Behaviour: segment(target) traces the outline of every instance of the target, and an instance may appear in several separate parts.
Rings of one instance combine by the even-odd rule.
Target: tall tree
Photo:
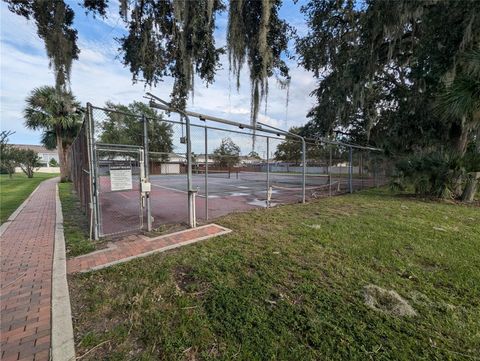
[[[429,149],[450,144],[463,144],[459,141],[468,131],[460,119],[439,117],[433,110],[448,84],[460,75],[461,57],[467,52],[478,48],[480,37],[480,3],[474,0],[458,1],[451,0],[435,1],[423,1],[401,0],[393,2],[384,0],[371,0],[364,2],[349,0],[330,0],[326,1],[311,1],[301,9],[306,16],[310,30],[307,35],[297,40],[297,49],[300,55],[300,62],[305,68],[314,72],[320,83],[313,94],[317,99],[317,104],[309,113],[311,120],[307,127],[308,132],[320,131],[324,134],[331,134],[337,129],[351,134],[351,140],[369,142],[386,147],[395,152],[409,152],[420,149]],[[463,145],[457,151],[463,152]]]
[[[465,53],[459,60],[456,71],[457,73],[451,80],[447,82],[445,91],[440,95],[437,108],[439,117],[440,116],[447,120],[450,119],[459,122],[460,134],[454,145],[458,152],[463,155],[466,151],[469,138],[475,137],[480,130],[480,44],[477,48]]]
[[[39,158],[38,153],[33,150],[29,149],[17,149],[15,154],[17,163],[18,165],[28,178],[33,178],[34,172],[42,165],[40,157]]]
[[[9,142],[9,137],[15,132],[11,131],[4,130],[0,132],[0,173],[6,173],[9,175],[10,179],[15,172],[15,168],[17,164],[16,154],[15,153],[15,149]]]
[[[72,61],[78,59],[79,49],[77,45],[77,32],[73,27],[74,12],[71,7],[62,0],[49,1],[29,0],[4,0],[11,11],[28,19],[34,19],[37,29],[37,34],[44,42],[47,55],[50,60],[50,66],[54,69],[56,89],[60,91],[65,91],[69,83]]]
[[[61,176],[62,181],[70,180],[69,153],[70,146],[79,127],[81,122],[80,116],[77,112],[80,106],[71,92],[60,91],[50,86],[44,86],[34,89],[26,100],[26,106],[24,110],[25,126],[34,130],[39,129],[43,130],[42,140],[47,147],[51,148],[54,138],[59,157]]]
[[[161,1],[143,0],[134,4],[130,10],[126,1],[121,2],[120,12],[128,22],[128,34],[119,40],[124,64],[130,67],[134,82],[142,78],[150,85],[156,85],[164,76],[171,76],[175,79],[172,94],[173,101],[177,107],[184,108],[188,94],[194,90],[194,74],[198,75],[207,85],[213,82],[216,70],[220,67],[219,56],[226,50],[215,46],[214,32],[216,16],[227,8],[221,0],[200,0],[196,1],[174,0]],[[291,30],[287,23],[278,16],[281,0],[230,0],[228,10],[227,47],[231,71],[237,79],[237,89],[240,85],[239,78],[242,67],[246,61],[250,72],[251,94],[251,121],[255,126],[261,101],[268,96],[268,78],[274,75],[282,86],[287,86],[289,82],[288,68],[281,55],[287,55],[288,36]],[[86,9],[106,16],[107,0],[85,1],[84,5]]]
[[[142,78],[148,85],[155,85],[166,76],[172,76],[174,80],[172,95],[176,107],[184,108],[188,94],[193,89],[195,73],[208,84],[213,81],[216,70],[219,66],[219,56],[224,50],[216,48],[213,34],[215,27],[215,15],[225,8],[220,0],[204,0],[196,1],[174,0],[165,1],[145,0],[135,3],[130,10],[130,16],[125,18],[128,23],[128,34],[119,39],[123,63],[130,68],[134,82]],[[89,4],[85,3],[85,8],[95,10]],[[122,11],[126,16],[128,10],[124,7]],[[106,7],[108,1],[104,1]]]
[[[143,145],[143,125],[140,117],[143,113],[148,119],[148,142],[149,151],[153,152],[170,153],[173,151],[173,132],[172,125],[162,121],[162,115],[157,112],[146,104],[141,102],[133,102],[127,106],[119,104],[115,104],[107,102],[106,107],[114,111],[106,113],[107,117],[100,122],[100,140],[105,143],[116,144]]]
[[[119,0],[120,14],[127,24],[127,34],[119,39],[121,58],[125,66],[129,67],[134,82],[141,80],[150,85],[155,85],[166,76],[174,77],[174,83],[171,95],[175,107],[184,108],[190,91],[193,95],[195,74],[208,85],[213,82],[216,71],[220,66],[220,56],[226,49],[216,47],[214,35],[216,15],[227,7],[222,0],[145,0],[132,2],[125,0]],[[274,75],[282,86],[289,86],[288,68],[281,55],[287,55],[287,46],[290,29],[286,22],[277,16],[282,0],[229,0],[229,20],[227,32],[227,46],[231,70],[237,78],[237,88],[242,65],[246,61],[250,71],[251,95],[251,121],[255,126],[261,101],[268,96],[268,78]],[[55,72],[57,88],[65,91],[68,84],[72,61],[78,58],[77,31],[72,28],[74,13],[71,7],[62,0],[54,1],[20,0],[3,0],[7,2],[11,11],[28,19],[33,18],[36,24],[39,37],[44,41],[48,56]],[[109,0],[83,0],[82,5],[89,12],[107,17]]]
[[[224,168],[229,168],[233,167],[239,163],[240,159],[240,147],[236,144],[235,144],[231,138],[227,137],[228,138],[223,138],[219,147],[214,150],[212,157],[214,161],[215,165]]]
[[[251,93],[251,124],[255,127],[261,101],[268,96],[268,77],[275,76],[282,86],[288,86],[289,80],[289,69],[281,56],[287,52],[288,36],[291,30],[287,23],[279,18],[278,12],[282,2],[278,0],[230,0],[228,20],[227,44],[230,66],[230,70],[236,78],[237,90],[240,86],[240,75],[242,67],[246,61],[249,68]]]
[[[288,137],[278,145],[275,151],[274,156],[275,160],[280,161],[288,162],[292,162],[300,164],[302,160],[302,144],[295,138]],[[289,132],[294,134],[298,134],[302,131],[302,127],[290,127]]]

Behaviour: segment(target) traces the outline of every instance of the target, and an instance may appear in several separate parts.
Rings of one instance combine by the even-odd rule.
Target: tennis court
[[[195,206],[197,220],[201,223],[235,212],[240,212],[258,208],[273,207],[284,204],[302,202],[302,174],[275,173],[239,171],[235,170],[227,171],[210,170],[207,175],[204,169],[192,172],[192,187],[196,192]],[[139,179],[133,179],[133,186],[131,190],[123,191],[110,191],[110,178],[104,175],[101,179],[100,205],[102,217],[102,232],[106,234],[119,233],[137,229],[143,225],[144,212],[139,212],[141,201],[139,189]],[[150,196],[152,221],[154,229],[163,225],[183,224],[187,223],[188,219],[187,179],[185,174],[162,174],[150,176],[151,188]],[[348,178],[340,175],[332,176],[325,174],[308,174],[306,178],[306,188],[305,192],[307,200],[348,192]],[[354,188],[359,189],[374,186],[375,181],[372,177],[359,179],[353,179]]]
[[[231,213],[308,201],[312,199],[340,194],[385,184],[388,168],[380,150],[325,140],[306,139],[292,133],[264,124],[253,132],[250,125],[194,113],[189,115],[198,119],[187,124],[182,119],[148,118],[141,114],[133,114],[87,105],[88,110],[81,130],[72,148],[72,174],[82,206],[89,219],[92,238],[120,235],[129,232],[150,231],[164,226],[181,224],[192,227]],[[143,139],[132,140],[132,144],[119,144],[102,141],[102,124],[115,124],[122,118],[143,124]],[[164,127],[164,133],[157,133],[156,127]],[[187,175],[190,168],[192,173],[189,181]]]

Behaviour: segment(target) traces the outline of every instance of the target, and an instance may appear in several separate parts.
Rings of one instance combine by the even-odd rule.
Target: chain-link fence
[[[90,140],[90,131],[87,116],[85,116],[80,130],[71,147],[70,156],[71,174],[74,188],[79,198],[82,210],[89,220],[90,228],[90,237],[93,237],[93,216],[94,218],[92,203],[93,205],[92,194],[93,191],[92,186],[93,182],[91,178],[91,159],[92,155],[90,151],[91,147],[89,144]]]
[[[72,166],[75,187],[81,196],[83,206],[91,218],[94,237],[108,236],[171,224],[184,224],[195,226],[197,221],[204,222],[229,213],[304,201],[386,184],[388,174],[383,153],[378,150],[340,143],[307,139],[267,125],[258,126],[253,137],[248,125],[192,113],[177,112],[182,116],[177,120],[156,118],[88,105],[86,121],[73,147]],[[176,110],[168,108],[173,116]]]

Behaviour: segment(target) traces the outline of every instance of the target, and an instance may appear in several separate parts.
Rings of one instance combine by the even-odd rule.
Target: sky
[[[168,99],[173,82],[172,78],[167,78],[155,88],[145,87],[145,83],[132,84],[131,72],[120,63],[118,45],[115,39],[125,33],[125,25],[119,16],[115,7],[116,1],[109,1],[112,5],[107,19],[86,15],[84,9],[78,6],[77,1],[66,1],[75,11],[74,27],[78,30],[79,60],[73,63],[71,78],[71,90],[83,105],[88,102],[101,107],[108,101],[125,104],[135,101],[142,101],[147,90],[164,99]],[[25,144],[39,144],[41,131],[33,131],[25,128],[22,113],[25,100],[33,88],[45,85],[54,85],[54,77],[44,47],[43,41],[37,36],[34,22],[9,12],[6,3],[0,2],[0,110],[1,130],[10,130],[15,132],[10,138],[10,143]],[[195,79],[194,101],[189,100],[187,106],[189,110],[242,122],[249,123],[250,107],[250,94],[248,68],[244,65],[241,80],[241,87],[238,93],[235,88],[235,80],[229,75],[227,59],[225,55],[221,60],[223,68],[217,72],[214,83],[207,88],[200,79]],[[286,107],[286,90],[280,89],[274,79],[270,80],[268,103],[267,110],[263,104],[259,121],[285,129],[303,124],[307,121],[306,115],[314,103],[310,95],[316,84],[313,74],[297,66],[296,61],[289,61],[291,80],[288,111]],[[307,30],[304,17],[300,12],[300,7],[304,1],[294,3],[289,0],[285,0],[279,15],[297,29],[298,34],[304,34]],[[217,47],[225,46],[226,40],[227,13],[217,16],[215,36]]]

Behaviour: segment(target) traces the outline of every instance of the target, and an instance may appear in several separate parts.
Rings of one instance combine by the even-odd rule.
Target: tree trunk
[[[476,139],[476,148],[477,152],[479,152],[480,154],[480,126],[479,124],[477,128]]]
[[[478,182],[479,178],[480,180],[480,172],[473,172],[468,174],[467,183],[462,195],[462,200],[465,202],[472,202],[474,199],[477,190]]]
[[[456,141],[456,149],[458,153],[460,156],[464,156],[466,151],[468,140],[469,129],[466,124],[466,116],[462,117],[461,128],[461,132],[459,136]]]
[[[60,170],[61,182],[65,182],[68,181],[67,162],[66,163],[65,151],[61,135],[61,131],[57,127],[56,132],[56,138],[58,157],[59,155]]]
[[[63,146],[64,154],[66,169],[66,176],[68,181],[71,181],[71,157],[70,150],[71,152],[71,145],[66,145],[64,144]]]

